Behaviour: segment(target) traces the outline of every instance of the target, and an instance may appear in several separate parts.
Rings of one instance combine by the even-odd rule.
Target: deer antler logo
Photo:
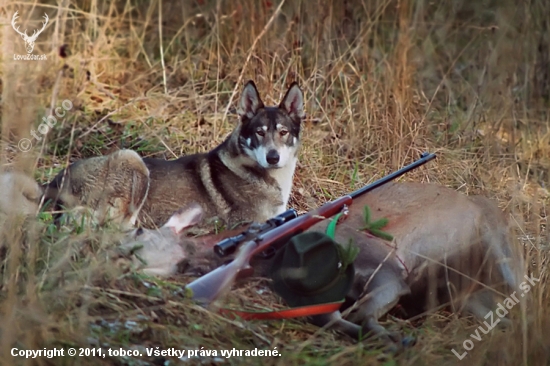
[[[35,30],[31,36],[26,35],[27,30],[23,33],[19,31],[19,25],[16,29],[16,19],[18,18],[17,14],[18,12],[16,11],[12,18],[12,23],[11,21],[12,26],[17,33],[21,35],[25,43],[25,47],[28,53],[31,54],[34,48],[35,42],[38,36],[45,28],[47,24],[49,19],[47,14],[44,15],[45,20],[41,29],[39,31]]]

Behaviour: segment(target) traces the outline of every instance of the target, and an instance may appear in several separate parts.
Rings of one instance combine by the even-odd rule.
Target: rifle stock
[[[224,290],[228,291],[236,278],[240,270],[246,267],[252,255],[251,254],[256,248],[256,241],[248,241],[239,247],[237,255],[234,260],[227,264],[221,266],[187,285],[186,288],[192,290],[192,298],[200,303],[207,305],[223,294]]]
[[[435,158],[435,154],[423,153],[420,159],[397,171],[351,193],[329,202],[312,211],[295,218],[291,218],[285,223],[265,232],[261,231],[251,239],[240,245],[235,259],[231,262],[222,266],[195,280],[185,287],[193,292],[192,298],[206,305],[220,297],[224,291],[228,291],[240,270],[249,267],[250,260],[256,255],[264,251],[275,243],[290,239],[293,236],[301,233],[320,221],[338,214],[344,207],[352,205],[353,199],[397,178],[405,173],[422,165]]]
[[[229,290],[230,286],[233,282],[241,269],[246,268],[249,264],[250,260],[257,254],[265,250],[274,243],[289,238],[306,230],[318,222],[335,215],[341,211],[344,207],[352,204],[353,200],[348,194],[335,200],[327,203],[316,209],[258,236],[257,237],[242,244],[239,248],[235,259],[229,263],[221,266],[187,285],[186,288],[192,290],[192,298],[197,301],[206,305],[221,296],[225,290]]]

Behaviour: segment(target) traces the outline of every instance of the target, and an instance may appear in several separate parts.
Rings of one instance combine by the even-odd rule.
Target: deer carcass
[[[391,345],[398,340],[377,321],[401,300],[408,300],[404,310],[419,312],[434,310],[440,304],[449,302],[457,312],[468,311],[482,320],[495,307],[494,294],[507,296],[516,291],[524,273],[524,265],[522,256],[511,240],[507,220],[495,202],[481,196],[467,196],[440,185],[413,183],[388,183],[355,200],[349,210],[348,217],[337,225],[335,240],[344,245],[351,240],[360,250],[354,263],[356,272],[354,284],[341,311],[312,317],[310,321],[319,326],[328,326],[358,340],[369,333],[379,336]],[[192,224],[193,210],[187,209],[172,217],[168,223],[159,231],[138,229],[141,239],[130,237],[124,247],[134,246],[138,241],[144,245],[139,251],[148,263],[143,268],[150,273],[169,275],[175,273],[178,262],[197,253],[211,253],[216,240],[208,237],[199,241],[181,236],[181,229]],[[393,236],[393,242],[386,241],[361,230],[364,225],[363,211],[365,205],[370,206],[373,221],[386,216],[390,223],[382,229]],[[325,231],[331,217],[313,226],[310,230]],[[270,266],[256,261],[264,276]],[[217,240],[236,234],[236,231],[219,235]],[[176,226],[181,218],[185,224]]]
[[[481,196],[467,196],[440,185],[415,183],[388,183],[355,200],[350,208],[348,218],[337,225],[335,240],[344,245],[350,240],[359,248],[359,253],[354,263],[356,272],[354,284],[341,311],[349,314],[345,320],[339,312],[313,317],[312,321],[319,326],[328,325],[357,339],[369,333],[378,335],[390,343],[397,340],[377,321],[398,303],[401,297],[408,300],[405,307],[413,314],[433,310],[441,303],[450,303],[455,311],[467,311],[482,320],[495,306],[493,295],[500,293],[507,296],[517,290],[524,272],[524,265],[520,249],[514,246],[510,236],[508,223],[503,213],[493,201]],[[370,206],[373,221],[385,216],[390,222],[382,229],[394,237],[391,243],[360,230],[364,225],[363,210],[365,205]],[[324,231],[331,220],[326,219],[310,229]]]

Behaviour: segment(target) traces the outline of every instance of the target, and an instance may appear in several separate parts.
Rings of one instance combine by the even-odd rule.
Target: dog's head
[[[239,138],[239,144],[244,153],[262,167],[268,169],[281,168],[287,165],[291,160],[296,158],[299,145],[299,139],[301,123],[305,116],[303,102],[303,94],[296,81],[291,85],[280,104],[274,107],[265,107],[253,81],[249,81],[245,86],[242,94],[238,112],[241,120],[241,128]]]

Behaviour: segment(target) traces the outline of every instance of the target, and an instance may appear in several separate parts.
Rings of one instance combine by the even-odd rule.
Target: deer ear
[[[201,206],[196,203],[194,203],[180,209],[173,214],[168,221],[164,226],[172,229],[175,234],[180,234],[183,229],[193,226],[197,224],[201,221],[203,213]]]
[[[241,97],[238,113],[241,118],[241,120],[253,118],[259,109],[265,107],[260,97],[254,82],[251,80],[248,81],[243,90]]]
[[[301,121],[305,117],[303,101],[303,94],[301,90],[296,82],[292,83],[282,101],[278,107],[282,109],[288,113],[290,117],[297,121]]]

